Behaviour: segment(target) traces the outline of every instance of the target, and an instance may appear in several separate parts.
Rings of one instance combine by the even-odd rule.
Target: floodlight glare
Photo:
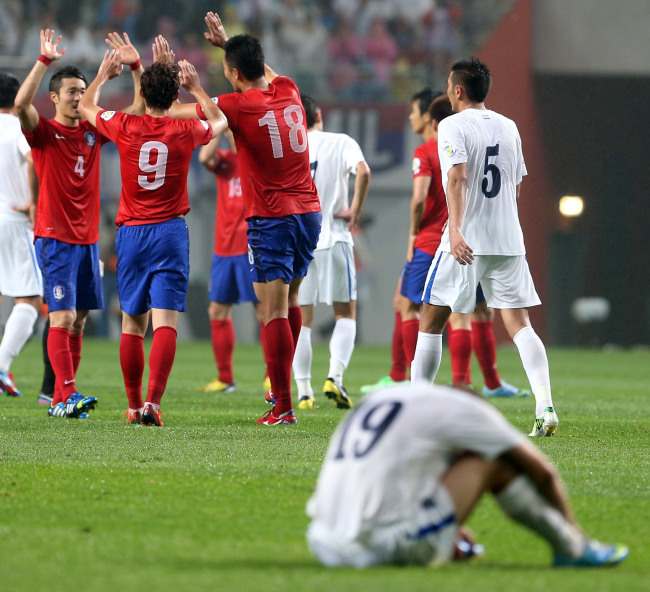
[[[559,210],[562,215],[566,217],[578,217],[583,214],[584,206],[584,202],[582,198],[578,196],[571,196],[567,195],[562,197],[559,202]]]

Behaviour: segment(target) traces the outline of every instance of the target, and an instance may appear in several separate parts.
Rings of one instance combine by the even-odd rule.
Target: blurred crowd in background
[[[288,0],[158,0],[151,2],[143,0],[0,0],[0,66],[3,70],[29,68],[39,53],[39,30],[48,27],[62,34],[68,60],[92,72],[107,49],[104,40],[109,31],[126,32],[139,49],[146,63],[151,56],[151,42],[157,33],[165,36],[178,57],[194,63],[212,93],[229,92],[221,72],[221,54],[203,39],[203,18],[208,9],[219,13],[230,36],[245,31],[262,40],[267,62],[279,73],[293,77],[303,91],[330,101],[392,101],[406,99],[424,84],[443,88],[450,62],[460,56],[472,53],[514,2],[510,0]]]

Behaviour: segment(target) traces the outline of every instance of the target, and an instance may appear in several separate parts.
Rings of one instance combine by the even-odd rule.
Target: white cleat
[[[537,417],[536,419],[529,437],[545,437],[552,436],[556,433],[559,422],[557,414],[552,407],[547,407],[544,412],[542,417]]]

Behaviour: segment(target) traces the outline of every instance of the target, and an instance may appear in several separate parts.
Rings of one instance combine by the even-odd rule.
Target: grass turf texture
[[[650,522],[648,455],[648,408],[650,353],[629,351],[549,350],[549,356],[560,425],[557,437],[535,441],[560,469],[571,495],[575,513],[588,534],[606,541],[622,541],[631,547],[631,557],[618,568],[602,570],[554,570],[549,568],[550,554],[546,544],[503,517],[492,500],[484,499],[469,522],[487,554],[471,564],[454,564],[435,571],[419,568],[384,568],[364,571],[324,569],[311,557],[305,543],[305,503],[312,491],[330,435],[343,414],[317,392],[319,410],[297,411],[299,425],[273,428],[254,424],[267,407],[263,401],[261,353],[256,346],[238,346],[234,359],[238,392],[222,396],[195,391],[215,375],[209,343],[180,343],[163,404],[164,428],[126,425],[121,416],[126,407],[116,343],[87,339],[77,383],[84,394],[99,396],[99,407],[87,421],[47,418],[46,407],[35,404],[41,378],[40,343],[32,341],[11,367],[24,399],[0,398],[0,588],[8,591],[255,590],[349,591],[361,586],[373,590],[522,590],[646,590],[649,575],[647,527]],[[345,382],[355,401],[361,384],[373,382],[386,372],[390,355],[387,348],[358,347]],[[531,399],[493,401],[522,432],[531,430],[534,403]],[[499,350],[500,375],[513,384],[525,385],[525,377],[515,349]],[[314,387],[319,388],[327,370],[327,348],[317,345],[314,360]],[[438,381],[450,380],[447,352]],[[473,375],[479,385],[480,372],[475,365]]]

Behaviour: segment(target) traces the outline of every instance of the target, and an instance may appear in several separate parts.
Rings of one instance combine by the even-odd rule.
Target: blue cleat
[[[22,394],[15,386],[12,375],[8,372],[0,371],[0,389],[9,396],[16,397],[22,397]]]
[[[85,397],[79,392],[77,391],[70,395],[65,405],[66,416],[70,418],[75,418],[84,419],[88,417],[87,411],[94,409],[97,405],[98,399],[95,397]],[[85,418],[81,416],[85,414]]]
[[[484,396],[488,398],[519,398],[528,397],[531,393],[531,391],[526,389],[521,389],[510,384],[504,381],[501,381],[501,385],[495,389],[491,389],[486,386],[483,387],[482,391]]]
[[[553,565],[556,567],[603,567],[616,565],[626,559],[629,554],[629,549],[623,545],[619,544],[606,544],[593,540],[586,542],[583,554],[577,558],[555,554]]]
[[[66,409],[65,405],[61,402],[60,402],[55,405],[51,405],[48,410],[48,417],[58,417],[62,418],[66,417]]]

